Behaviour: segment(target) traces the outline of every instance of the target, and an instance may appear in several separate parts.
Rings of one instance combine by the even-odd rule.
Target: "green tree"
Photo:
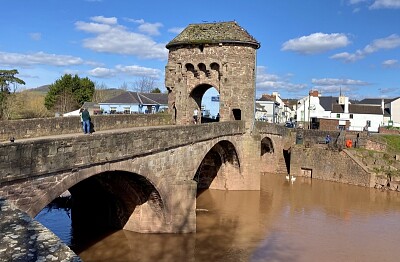
[[[25,85],[25,82],[14,75],[19,74],[18,70],[14,69],[12,70],[0,70],[0,118],[1,120],[10,118],[9,117],[10,113],[9,111],[12,101],[11,97],[13,96],[17,89],[17,85],[20,84]]]
[[[158,88],[154,88],[153,91],[152,89],[150,93],[161,93],[161,90]]]
[[[77,75],[66,74],[49,86],[49,91],[45,98],[45,105],[47,109],[58,112],[63,113],[75,110],[82,106],[84,102],[91,101],[95,90],[95,86],[93,82],[88,78],[79,78]]]

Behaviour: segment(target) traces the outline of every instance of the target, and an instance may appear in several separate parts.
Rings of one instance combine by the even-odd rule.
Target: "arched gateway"
[[[191,24],[165,46],[170,50],[165,75],[165,83],[169,93],[169,110],[177,124],[187,124],[192,123],[194,109],[200,110],[202,97],[209,88],[213,87],[220,93],[220,121],[245,120],[248,128],[254,117],[255,95],[255,82],[256,50],[261,46],[250,34],[235,22]]]

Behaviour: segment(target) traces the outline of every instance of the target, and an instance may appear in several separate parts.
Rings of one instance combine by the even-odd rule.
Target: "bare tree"
[[[142,77],[134,82],[132,87],[133,91],[144,93],[149,93],[155,89],[158,88],[155,80],[151,78],[147,77]]]

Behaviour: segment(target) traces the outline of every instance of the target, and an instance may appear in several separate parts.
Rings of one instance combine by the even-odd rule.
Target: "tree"
[[[79,78],[78,75],[73,76],[70,74],[66,74],[57,80],[49,87],[49,91],[45,98],[45,105],[47,109],[62,113],[63,113],[75,110],[82,106],[84,102],[91,101],[95,90],[94,83],[88,78]]]
[[[151,91],[156,89],[157,87],[155,80],[148,77],[142,77],[142,78],[138,80],[133,83],[133,91],[144,93],[150,93]]]
[[[150,91],[152,92],[149,93],[161,93],[161,90],[158,88],[156,88]]]
[[[16,92],[18,84],[26,85],[24,81],[14,76],[17,74],[19,74],[18,70],[14,69],[12,70],[0,70],[0,118],[1,120],[6,119],[8,119],[10,115],[10,106],[12,103],[12,99],[11,99],[15,92]]]

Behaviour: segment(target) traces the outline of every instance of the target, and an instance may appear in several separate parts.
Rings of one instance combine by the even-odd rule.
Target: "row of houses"
[[[257,120],[266,121],[272,123],[283,124],[289,122],[294,123],[299,127],[324,130],[343,129],[353,131],[360,131],[367,130],[373,132],[377,132],[380,126],[391,126],[400,127],[400,97],[392,99],[366,99],[359,101],[350,101],[349,98],[341,94],[337,97],[329,96],[323,96],[316,90],[311,90],[308,95],[298,100],[282,100],[278,92],[274,92],[270,95],[264,94],[260,98],[256,100],[256,111],[255,116]],[[115,97],[103,102],[96,104],[87,102],[84,106],[89,108],[92,114],[122,114],[145,113],[156,113],[164,111],[168,109],[168,94],[162,93],[143,93],[127,91]]]
[[[325,130],[340,129],[354,131],[361,131],[366,130],[377,133],[380,126],[389,126],[400,127],[400,97],[389,99],[366,99],[359,101],[350,101],[349,98],[341,94],[337,97],[329,96],[323,96],[316,90],[311,90],[308,95],[296,101],[284,101],[280,98],[279,94],[275,92],[270,95],[264,95],[256,101],[256,119],[276,123],[294,122],[300,127]]]

